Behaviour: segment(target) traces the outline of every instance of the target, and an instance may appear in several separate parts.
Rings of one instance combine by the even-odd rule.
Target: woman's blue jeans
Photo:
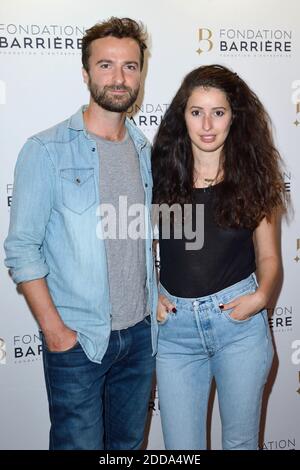
[[[273,349],[266,309],[244,321],[237,321],[230,317],[231,310],[223,311],[218,307],[220,303],[225,304],[240,296],[255,292],[257,284],[253,273],[250,277],[215,294],[204,297],[191,299],[172,296],[161,286],[159,292],[169,298],[176,305],[177,313],[168,313],[166,319],[159,327],[157,363],[157,380],[163,433],[166,449],[206,449],[206,427],[208,399],[213,376],[216,382],[222,427],[222,441],[223,449],[257,449],[262,395],[273,358]]]
[[[129,450],[139,449],[143,441],[155,362],[152,353],[150,316],[129,329],[112,332],[107,350],[101,364],[90,361],[78,342],[73,349],[63,352],[49,352],[44,344],[44,367],[48,397],[51,423],[50,438],[50,449],[57,450],[73,449],[96,450],[102,449]]]

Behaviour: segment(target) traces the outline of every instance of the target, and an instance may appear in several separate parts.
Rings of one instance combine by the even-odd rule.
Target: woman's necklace
[[[209,188],[216,184],[216,183],[218,179],[218,175],[217,174],[214,178],[198,177],[196,181],[198,180],[200,182],[200,186],[198,186],[204,188]]]
[[[213,185],[217,178],[217,177],[213,178],[203,178],[204,182],[206,185],[206,187],[209,187]]]
[[[200,172],[200,175],[199,173],[195,168],[195,177],[196,177],[194,185],[197,186],[197,181],[198,183],[200,188],[209,188],[218,182],[220,178],[220,171],[218,170],[216,174],[213,178],[209,177],[202,176]]]

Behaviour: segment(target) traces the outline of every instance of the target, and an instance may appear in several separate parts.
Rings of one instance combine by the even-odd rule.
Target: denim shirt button
[[[96,152],[94,151],[96,150],[94,146],[91,150],[93,151],[91,152]]]

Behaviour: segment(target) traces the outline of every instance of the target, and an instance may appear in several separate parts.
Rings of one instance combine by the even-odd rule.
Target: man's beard
[[[118,112],[120,113],[125,112],[133,105],[137,98],[139,91],[139,87],[135,89],[121,85],[109,86],[105,86],[101,89],[97,88],[99,87],[89,79],[88,86],[89,90],[94,101],[105,110],[113,112]],[[113,91],[116,90],[126,90],[127,93],[120,95],[110,94],[109,91]]]

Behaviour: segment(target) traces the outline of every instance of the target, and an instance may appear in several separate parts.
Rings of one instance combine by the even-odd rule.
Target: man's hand
[[[66,351],[73,348],[77,341],[77,333],[66,326],[64,326],[60,331],[54,332],[50,332],[44,333],[44,335],[47,347],[50,352],[61,352]]]

